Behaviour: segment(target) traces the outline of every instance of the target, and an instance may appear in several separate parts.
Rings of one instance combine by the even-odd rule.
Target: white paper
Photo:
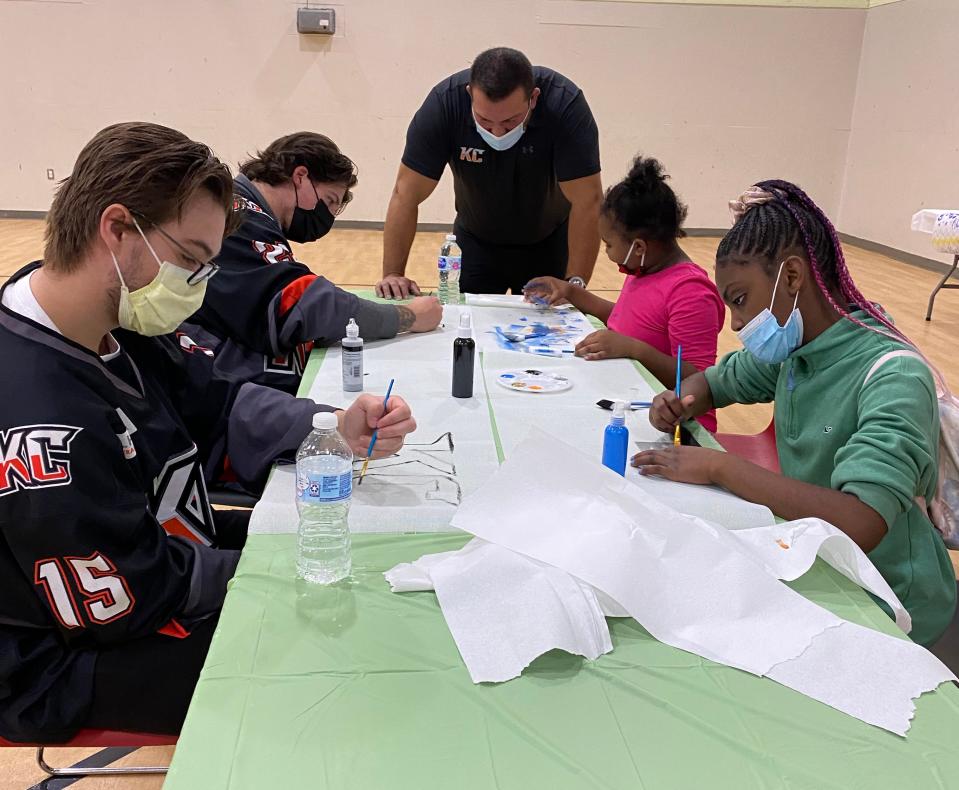
[[[562,570],[537,562],[499,546],[476,540],[430,568],[430,574],[441,609],[473,682],[501,682],[519,676],[529,663],[547,651],[558,648],[591,659],[613,650],[608,628],[595,596],[590,589]]]
[[[810,646],[801,656],[776,666],[768,674],[769,678],[858,719],[903,736],[908,732],[915,710],[914,699],[923,693],[935,690],[942,683],[956,680],[954,674],[928,650],[906,639],[895,638],[874,630],[843,620],[840,626],[826,631],[814,639]]]
[[[904,735],[914,712],[914,697],[954,677],[940,661],[919,646],[848,623],[799,595],[776,579],[762,553],[724,528],[673,511],[638,487],[553,438],[537,432],[519,446],[496,475],[463,503],[453,520],[454,525],[481,538],[571,574],[615,601],[659,640],[721,663],[766,676],[846,713]],[[816,547],[853,571],[848,552],[828,534]],[[546,483],[537,471],[546,462],[554,472]],[[796,543],[816,546],[815,539],[804,540],[805,527]],[[854,572],[875,585],[860,568]],[[796,568],[779,568],[787,576]]]
[[[534,310],[542,312],[549,309],[566,311],[575,308],[570,304],[557,305],[551,308],[545,308],[527,301],[523,295],[481,294],[466,294],[466,305],[473,307],[489,307]]]
[[[391,378],[395,379],[394,394],[403,396],[411,406],[418,426],[397,458],[373,461],[362,486],[355,486],[350,517],[351,529],[356,532],[410,532],[449,531],[456,501],[484,484],[499,466],[490,413],[492,409],[504,454],[508,455],[532,425],[551,431],[562,425],[566,439],[597,458],[601,457],[603,433],[610,414],[594,406],[597,399],[622,397],[631,386],[636,399],[651,399],[652,393],[629,360],[590,361],[557,359],[500,351],[476,355],[473,398],[461,399],[451,397],[451,352],[460,313],[472,312],[476,337],[509,317],[508,311],[494,308],[470,309],[449,305],[444,308],[444,330],[366,343],[364,392],[384,394]],[[283,466],[276,469],[251,517],[250,533],[296,532],[293,466]],[[539,369],[558,370],[564,363],[574,385],[570,391],[542,397],[508,391],[492,382],[498,372],[531,362]],[[316,401],[346,407],[360,394],[342,392],[340,348],[330,348],[308,394]],[[631,434],[635,439],[656,435],[644,411],[627,415]],[[449,431],[455,447],[449,454],[430,444]],[[534,402],[548,396],[548,405]]]
[[[620,604],[656,638],[674,646],[759,675],[804,651],[814,636],[842,621],[773,579],[726,529],[680,514],[650,497],[639,487],[542,432],[532,432],[494,476],[462,504],[453,519],[453,525],[476,536],[563,569],[601,591]],[[547,477],[536,473],[548,462],[552,474]],[[770,638],[755,640],[761,628]]]
[[[848,578],[888,604],[894,614],[896,623],[906,634],[912,630],[911,617],[894,592],[865,554],[849,536],[834,526],[820,519],[809,518],[753,529],[738,530],[734,534],[775,577],[787,581],[795,580],[808,571],[818,556]]]
[[[627,466],[627,478],[645,492],[667,506],[684,514],[697,517],[732,530],[771,525],[775,523],[775,517],[768,507],[748,502],[720,488],[679,483],[657,477],[640,475],[638,469]]]

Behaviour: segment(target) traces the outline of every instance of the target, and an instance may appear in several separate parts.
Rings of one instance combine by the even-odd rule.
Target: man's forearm
[[[418,213],[418,206],[395,194],[391,198],[388,208],[384,230],[383,276],[396,275],[404,275],[411,247],[415,236]]]
[[[578,276],[588,283],[595,267],[600,241],[598,227],[599,201],[591,202],[584,204],[573,204],[569,215],[568,238],[569,256],[566,277]]]

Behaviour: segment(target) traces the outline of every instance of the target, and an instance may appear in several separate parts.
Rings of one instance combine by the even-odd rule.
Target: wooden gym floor
[[[903,330],[943,372],[952,386],[959,384],[959,356],[952,350],[952,338],[959,334],[959,294],[943,291],[938,298],[932,322],[924,321],[927,297],[941,276],[847,244],[845,253],[854,279],[865,296],[882,304]],[[343,287],[370,287],[380,278],[382,247],[382,232],[363,230],[334,230],[318,244],[294,246],[296,256],[315,270]],[[0,284],[21,266],[41,256],[43,225],[41,220],[0,220]],[[33,750],[25,749],[0,749],[0,790],[22,790],[35,786],[44,776],[33,764]],[[435,257],[443,238],[443,233],[419,233],[411,253],[409,273],[423,288],[436,288]],[[720,431],[739,433],[756,433],[765,428],[771,417],[772,405],[733,406],[718,413]],[[601,251],[590,288],[614,301],[623,279]],[[135,787],[139,790],[153,790],[162,786],[162,777],[83,779],[80,786],[89,790]],[[718,238],[686,238],[682,245],[691,258],[712,274]],[[168,764],[173,748],[152,747],[136,751],[112,764]],[[48,752],[48,759],[58,765],[72,764],[96,751],[85,749],[59,749]],[[726,322],[719,341],[720,354],[741,347]],[[65,786],[63,780],[54,780],[47,786],[52,789]]]

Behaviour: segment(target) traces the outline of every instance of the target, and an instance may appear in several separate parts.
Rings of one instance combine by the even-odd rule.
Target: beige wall
[[[944,259],[933,251],[929,236],[910,231],[910,216],[920,208],[959,208],[959,3],[955,0],[907,0],[868,11],[839,224],[845,232],[919,255]]]
[[[799,180],[832,212],[838,209],[865,11],[685,6],[561,0],[350,0],[337,4],[338,32],[332,39],[295,34],[295,3],[284,0],[203,0],[47,2],[40,0],[0,0],[0,209],[45,210],[53,188],[44,171],[53,166],[58,178],[68,173],[79,147],[101,126],[123,119],[149,119],[175,126],[209,143],[230,162],[281,134],[305,127],[329,133],[359,163],[361,182],[349,219],[382,220],[409,119],[431,86],[489,45],[508,44],[524,49],[533,60],[561,70],[583,87],[600,124],[605,181],[620,178],[636,150],[659,156],[673,174],[675,186],[691,204],[690,226],[727,226],[726,200],[756,178],[777,176]],[[446,222],[453,216],[449,176],[421,213],[421,221]]]

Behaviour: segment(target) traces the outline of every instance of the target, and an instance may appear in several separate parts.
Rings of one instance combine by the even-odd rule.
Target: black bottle
[[[458,336],[454,341],[453,352],[452,396],[459,398],[471,398],[473,394],[474,364],[475,354],[475,342],[472,337],[470,313],[463,312],[460,317]]]

